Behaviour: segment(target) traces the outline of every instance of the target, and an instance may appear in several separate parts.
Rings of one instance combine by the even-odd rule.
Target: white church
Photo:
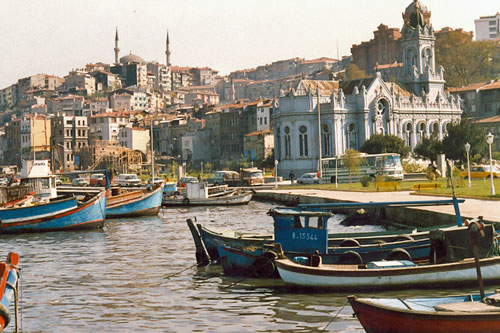
[[[342,155],[347,148],[359,150],[362,144],[374,134],[394,135],[400,137],[412,149],[425,137],[429,137],[436,131],[441,140],[446,134],[448,124],[454,121],[459,121],[462,113],[459,97],[454,97],[444,91],[444,70],[442,66],[436,68],[434,46],[436,40],[433,28],[424,18],[424,14],[430,15],[425,6],[416,0],[408,6],[403,16],[404,22],[400,43],[403,54],[403,65],[397,75],[395,82],[385,82],[379,72],[374,78],[339,82],[335,81],[322,81],[302,80],[279,98],[279,105],[275,106],[273,115],[275,143],[275,157],[278,162],[278,174],[286,178],[292,169],[298,177],[304,172],[315,172],[318,168],[319,151],[318,132],[321,131],[322,158],[338,156]]]

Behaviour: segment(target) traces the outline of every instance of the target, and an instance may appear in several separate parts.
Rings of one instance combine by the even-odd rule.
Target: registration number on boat
[[[292,239],[305,240],[317,240],[317,235],[315,234],[310,233],[306,232],[301,232],[295,233],[297,232],[292,232]]]

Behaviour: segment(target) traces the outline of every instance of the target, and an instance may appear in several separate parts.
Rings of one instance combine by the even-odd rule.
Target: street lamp
[[[490,166],[490,179],[491,183],[490,190],[490,195],[493,196],[495,195],[495,191],[493,179],[493,175],[492,156],[492,149],[491,147],[493,142],[494,136],[493,134],[489,133],[488,132],[487,138],[487,142],[489,146],[489,150]]]
[[[465,144],[465,148],[467,156],[467,161],[468,179],[468,187],[471,188],[471,183],[470,170],[469,155],[471,146],[468,142]]]
[[[277,177],[277,172],[278,162],[279,164],[278,160],[276,160],[274,161],[275,167],[274,173],[275,175],[275,188],[278,188],[277,179],[278,175]]]

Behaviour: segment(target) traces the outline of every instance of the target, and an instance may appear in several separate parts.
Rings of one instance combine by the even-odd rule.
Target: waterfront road
[[[337,201],[350,202],[376,202],[399,201],[444,200],[448,197],[415,194],[415,192],[411,191],[377,192],[334,191],[309,189],[295,189],[291,188],[281,189],[262,189],[262,192],[280,193],[323,198]],[[465,202],[459,205],[462,218],[472,219],[482,215],[485,221],[500,223],[500,200],[474,199],[464,198]],[[445,214],[455,215],[453,205],[447,206],[434,206],[412,207],[414,209],[418,209],[437,212]]]

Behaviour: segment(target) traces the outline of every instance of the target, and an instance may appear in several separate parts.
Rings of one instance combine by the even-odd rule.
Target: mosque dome
[[[414,28],[417,28],[418,26],[423,27],[426,25],[425,20],[423,15],[421,11],[417,7],[417,10],[413,12],[410,16],[410,26]]]
[[[138,63],[142,64],[146,63],[144,59],[139,56],[129,53],[131,54],[127,55],[126,55],[120,58],[120,62],[121,64]]]

